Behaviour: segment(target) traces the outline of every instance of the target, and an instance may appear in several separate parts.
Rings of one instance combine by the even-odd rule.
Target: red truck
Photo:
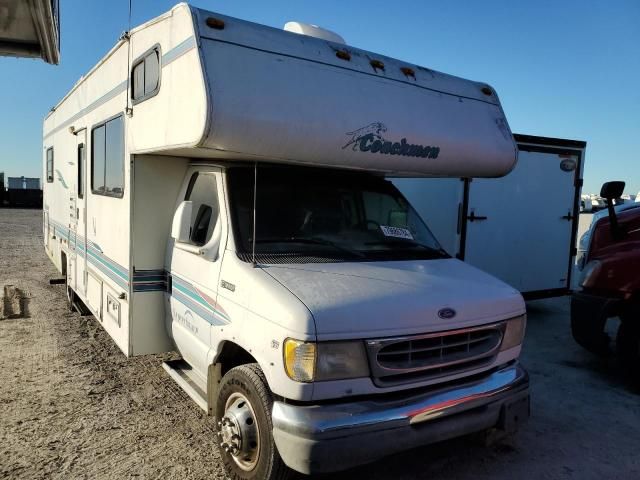
[[[616,339],[616,349],[626,368],[635,380],[640,381],[640,208],[634,208],[617,213],[613,205],[615,199],[620,198],[624,189],[625,182],[605,182],[600,195],[608,200],[609,215],[599,220],[594,224],[584,258],[579,261],[580,277],[580,290],[573,293],[571,305],[571,326],[574,339],[587,350],[599,355],[607,355],[610,351],[610,340],[605,331],[605,324],[610,318],[617,317],[621,320]]]

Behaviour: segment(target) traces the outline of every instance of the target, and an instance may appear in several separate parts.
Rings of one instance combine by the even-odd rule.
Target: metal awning
[[[60,55],[59,0],[0,0],[0,55],[22,57],[41,58],[49,64],[58,64]]]

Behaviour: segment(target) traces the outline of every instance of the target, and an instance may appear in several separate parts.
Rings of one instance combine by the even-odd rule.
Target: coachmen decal
[[[408,143],[406,138],[402,138],[399,142],[386,139],[381,135],[389,130],[382,122],[374,122],[364,127],[345,134],[352,138],[341,148],[344,149],[350,147],[355,151],[415,157],[430,158],[434,159],[438,157],[441,148],[435,146],[426,146]]]

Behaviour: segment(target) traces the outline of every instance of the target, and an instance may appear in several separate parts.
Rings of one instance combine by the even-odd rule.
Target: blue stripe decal
[[[176,300],[191,310],[192,310],[199,316],[212,325],[219,326],[225,325],[229,322],[218,318],[212,313],[202,308],[197,304],[187,297],[183,295],[179,292],[175,291],[171,294]]]
[[[59,125],[48,132],[44,137],[45,139],[68,126],[76,120],[87,114],[91,111],[119,95],[127,90],[127,81],[125,80],[117,85],[112,89],[86,107],[81,110]]]
[[[125,80],[86,107],[79,111],[44,135],[44,139],[65,128],[75,121],[122,93],[127,91],[127,80]],[[196,40],[194,36],[191,36],[167,52],[162,57],[162,67],[168,65],[183,55],[196,46]]]
[[[189,283],[173,275],[172,276],[173,291],[177,290],[181,293],[187,295],[192,300],[198,302],[200,306],[212,311],[214,315],[222,321],[226,323],[230,322],[229,316],[217,309],[203,298]]]
[[[191,36],[170,50],[162,56],[162,67],[166,66],[192,49],[196,47],[196,41],[194,36]]]

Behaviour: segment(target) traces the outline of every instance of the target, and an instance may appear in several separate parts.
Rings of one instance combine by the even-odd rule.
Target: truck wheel
[[[640,384],[640,322],[629,319],[623,319],[618,329],[616,341],[618,353],[626,371],[634,381]]]
[[[263,373],[258,364],[248,364],[233,368],[224,375],[220,384],[216,407],[217,430],[218,444],[225,468],[231,479],[236,480],[261,479],[272,480],[282,480],[290,478],[292,472],[283,462],[277,450],[272,434],[272,423],[271,414],[273,401]]]

